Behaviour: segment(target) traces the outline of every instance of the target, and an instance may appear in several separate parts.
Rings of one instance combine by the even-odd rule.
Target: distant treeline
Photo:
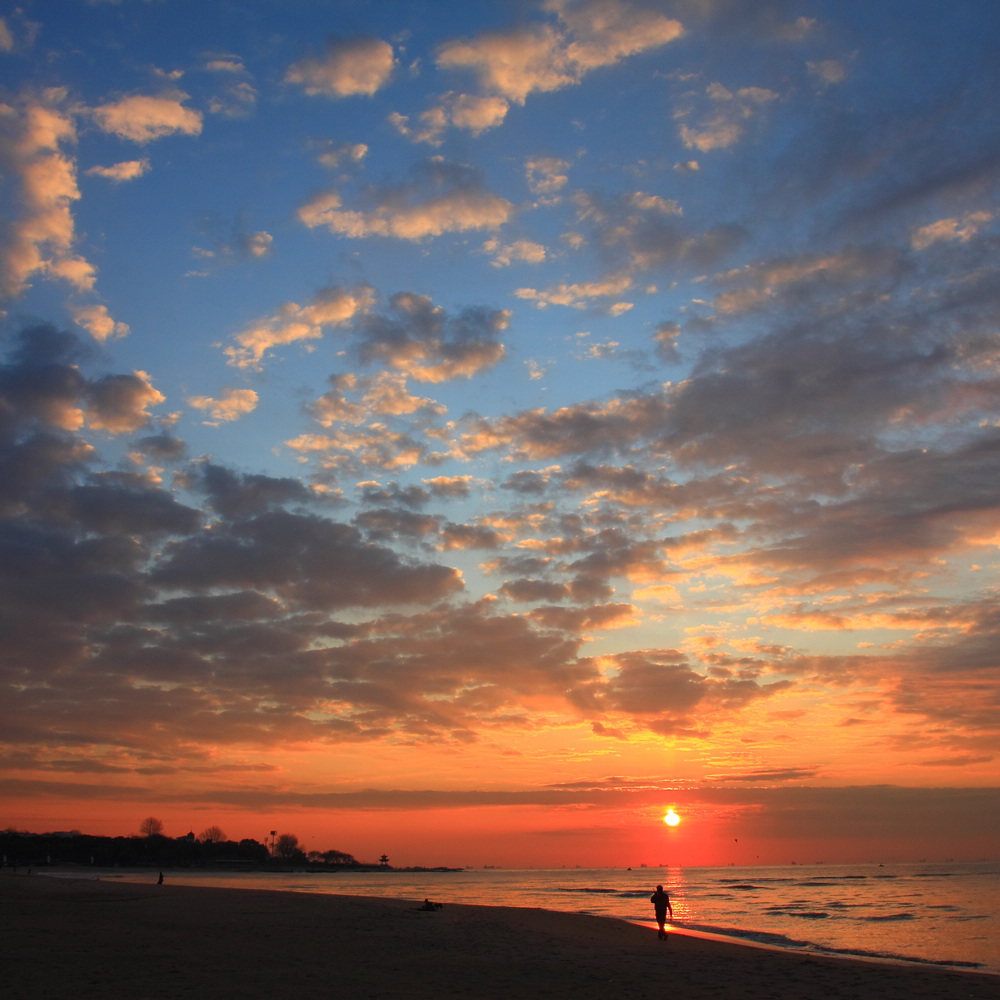
[[[348,853],[334,850],[306,853],[297,846],[297,839],[292,835],[283,835],[280,852],[252,839],[244,839],[237,842],[221,838],[196,838],[193,832],[175,839],[160,834],[109,837],[87,835],[77,831],[36,834],[8,829],[0,833],[0,852],[4,866],[42,867],[47,865],[68,864],[101,867],[226,867],[259,868],[298,866],[324,868],[368,868]]]

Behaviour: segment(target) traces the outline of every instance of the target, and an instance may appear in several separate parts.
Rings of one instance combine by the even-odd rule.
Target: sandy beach
[[[738,998],[908,1000],[998,997],[1000,977],[924,967],[817,958],[711,941],[676,933],[662,943],[653,930],[610,919],[538,910],[449,905],[440,910],[420,911],[421,901],[177,886],[155,884],[155,872],[147,885],[4,873],[0,877],[0,978],[6,1000],[73,998],[116,1000],[255,998],[302,1000],[317,998],[563,997],[578,1000],[677,996],[690,1000]]]

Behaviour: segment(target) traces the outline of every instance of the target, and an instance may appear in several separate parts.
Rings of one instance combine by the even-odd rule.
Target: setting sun
[[[676,826],[680,821],[680,816],[671,808],[664,817],[664,822],[670,826]]]

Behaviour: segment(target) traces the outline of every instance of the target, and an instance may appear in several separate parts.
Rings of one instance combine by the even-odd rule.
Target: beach
[[[823,958],[708,940],[674,932],[662,943],[655,931],[619,920],[543,910],[449,904],[440,909],[421,911],[423,901],[185,886],[157,883],[153,872],[148,885],[6,873],[0,874],[0,975],[6,1000],[89,997],[116,1000],[255,998],[308,1000],[312,998],[573,997],[577,1000],[682,996],[687,1000],[849,998],[888,1000],[995,998],[1000,990],[1000,977],[931,967]]]

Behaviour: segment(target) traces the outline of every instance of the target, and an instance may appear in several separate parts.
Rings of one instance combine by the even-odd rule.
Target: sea
[[[649,896],[660,883],[671,895],[675,931],[788,951],[887,962],[917,963],[1000,975],[1000,862],[971,863],[858,865],[796,865],[784,867],[680,867],[520,869],[407,870],[267,873],[167,871],[164,878],[175,884],[382,897],[434,902],[538,908],[595,915],[655,927]],[[110,870],[100,877],[132,882],[151,881],[150,872]]]

